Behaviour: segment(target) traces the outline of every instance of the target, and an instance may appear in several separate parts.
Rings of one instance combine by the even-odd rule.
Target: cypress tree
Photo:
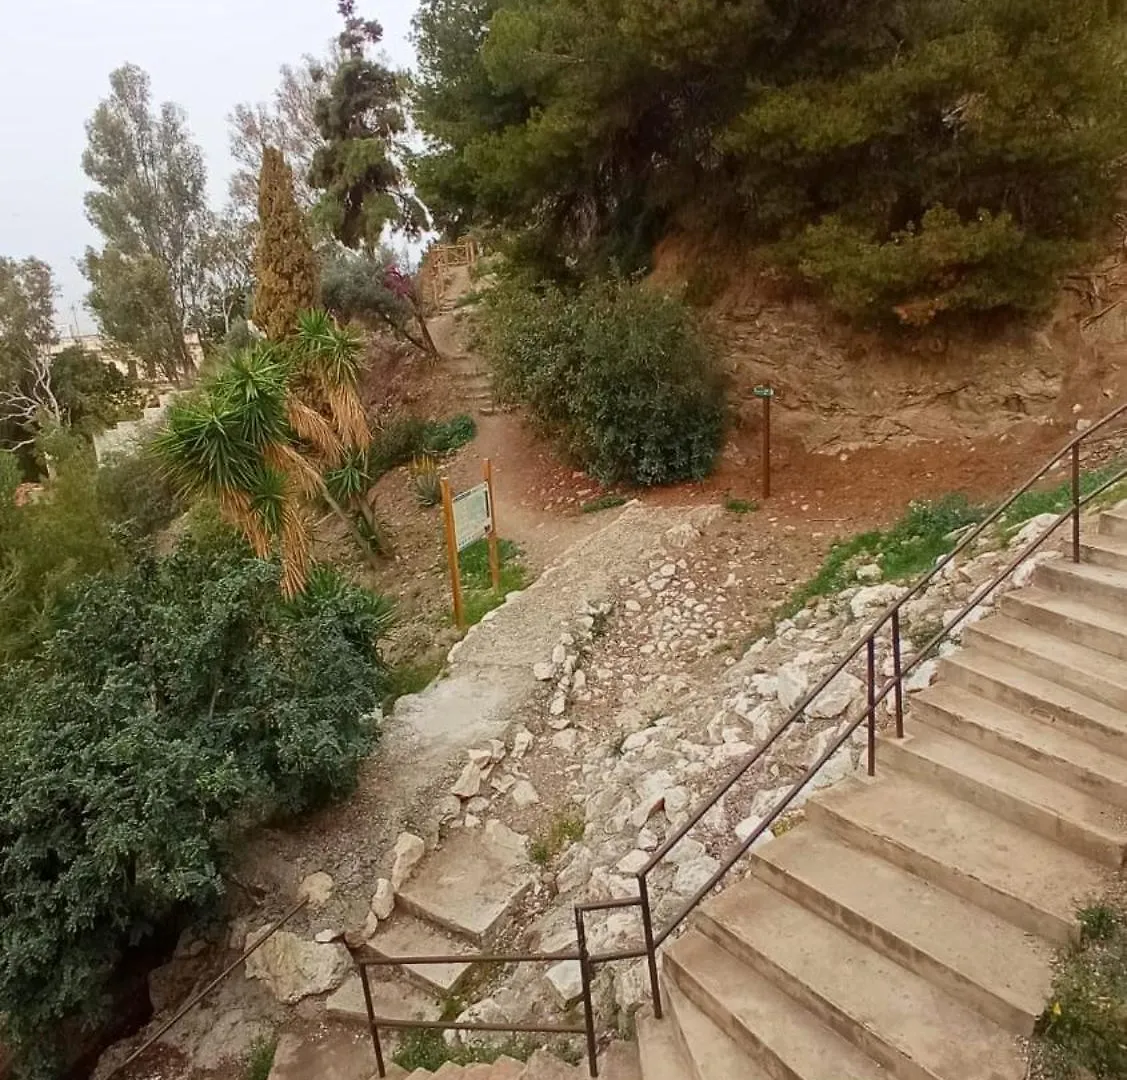
[[[253,320],[270,340],[280,340],[296,332],[298,313],[315,307],[317,300],[318,282],[316,261],[304,220],[294,197],[292,172],[280,150],[268,146],[264,151],[259,183],[259,234],[254,263],[255,286]]]

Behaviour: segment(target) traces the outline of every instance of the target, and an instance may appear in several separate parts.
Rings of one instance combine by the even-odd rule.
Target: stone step
[[[671,980],[665,979],[663,987],[663,995],[669,1015],[668,1025],[674,1030],[682,1071],[668,1073],[669,1080],[770,1080],[770,1075],[751,1062],[739,1045],[683,994]],[[647,1074],[642,1080],[652,1080]]]
[[[917,723],[908,723],[905,739],[881,738],[877,760],[954,795],[1085,856],[1117,869],[1122,864],[1127,847],[1127,816],[1121,809],[949,734]]]
[[[690,1080],[692,1074],[677,1037],[673,1020],[667,1016],[658,1022],[651,1014],[638,1017],[636,1029],[642,1080]]]
[[[1127,571],[1127,536],[1120,537],[1103,535],[1088,536],[1081,539],[1081,557],[1083,562],[1093,565],[1107,567],[1122,571]]]
[[[1068,689],[1085,694],[1119,710],[1127,710],[1127,663],[1085,647],[1064,641],[1050,633],[1025,624],[1003,615],[995,615],[966,628],[964,632],[964,645],[971,651],[979,651],[1050,679]]]
[[[1008,708],[949,682],[942,682],[911,698],[911,715],[920,721],[1100,799],[1120,807],[1127,807],[1127,760],[1105,752],[1060,725],[1042,721]]]
[[[1127,505],[1123,504],[1110,510],[1102,512],[1099,518],[1098,531],[1100,536],[1115,537],[1127,539]]]
[[[703,906],[696,921],[700,931],[773,983],[804,1008],[901,1080],[1024,1080],[1027,1064],[1012,1034],[951,997],[932,984],[871,949],[827,921],[759,881],[745,880]]]
[[[774,1080],[886,1080],[887,1073],[878,1064],[825,1025],[769,981],[697,929],[690,929],[664,951],[663,970],[679,990],[745,1051],[752,1063]]]
[[[1112,611],[1123,611],[1127,605],[1127,573],[1110,568],[1083,563],[1076,564],[1065,558],[1039,564],[1034,574],[1033,584],[1051,590],[1065,593],[1101,609]]]
[[[601,1053],[598,1060],[598,1069],[601,1080],[643,1080],[637,1042],[615,1039]],[[580,1074],[585,1077],[588,1071],[585,1064],[580,1067]]]
[[[505,925],[509,914],[533,886],[535,879],[526,852],[526,839],[496,821],[490,821],[485,830],[456,830],[424,862],[397,894],[397,904],[408,912],[448,930],[479,946],[490,943]]]
[[[1122,660],[1127,660],[1127,614],[1104,611],[1064,594],[1036,588],[1028,588],[1002,596],[999,606],[1002,612],[1020,621],[1066,640]]]
[[[809,825],[791,831],[761,848],[754,856],[753,868],[758,878],[851,935],[1014,1033],[1030,1036],[1050,990],[1052,949],[1048,944],[1010,923],[872,854],[850,847],[831,834]]]
[[[473,952],[472,946],[440,930],[428,923],[402,912],[396,912],[364,946],[376,956],[386,958],[405,956],[444,956]],[[444,964],[402,965],[399,970],[416,986],[441,996],[448,996],[456,992],[473,965],[468,961]],[[380,967],[371,967],[368,974],[374,983],[380,981]]]
[[[414,983],[387,968],[373,967],[368,969],[374,1010],[377,1016],[401,1020],[438,1020],[441,1009],[432,993],[425,992]],[[357,1024],[368,1030],[368,1015],[360,976],[358,972],[349,976],[343,984],[325,999],[325,1012],[328,1017]]]
[[[870,783],[850,777],[806,803],[807,816],[851,845],[881,857],[1029,931],[1058,944],[1067,944],[1077,937],[1076,909],[1103,888],[1104,872],[1098,864],[947,793],[887,769]]]
[[[1050,679],[991,656],[972,650],[963,650],[942,660],[939,669],[939,682],[958,686],[1059,729],[1064,729],[1111,754],[1127,759],[1127,719],[1122,712],[1079,692],[1071,690]]]

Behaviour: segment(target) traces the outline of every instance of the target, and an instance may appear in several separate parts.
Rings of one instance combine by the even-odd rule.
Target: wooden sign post
[[[459,550],[456,534],[452,493],[448,478],[442,477],[441,486],[446,542],[451,582],[453,608],[455,623],[459,629],[465,629],[465,618],[459,564]]]
[[[496,504],[493,485],[491,460],[487,458],[483,460],[483,478],[487,488],[489,508],[489,529],[487,537],[492,584],[495,592],[499,592],[501,587],[500,574],[500,558],[496,514]]]
[[[764,500],[769,499],[771,492],[771,403],[774,396],[774,390],[767,386],[756,386],[753,391],[754,395],[763,401],[762,435],[762,496]]]
[[[465,628],[465,616],[459,562],[461,552],[478,541],[486,540],[493,590],[499,592],[501,583],[499,542],[497,534],[491,463],[489,459],[483,461],[483,483],[455,495],[447,478],[441,478],[441,486],[445,537],[449,564],[455,621],[460,630]]]

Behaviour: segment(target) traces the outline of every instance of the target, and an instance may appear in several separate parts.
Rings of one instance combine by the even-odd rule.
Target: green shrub
[[[98,496],[110,521],[114,524],[126,526],[135,536],[149,537],[169,525],[185,509],[182,501],[154,457],[143,451],[116,458],[102,465],[97,472],[97,488]]]
[[[387,604],[319,569],[306,592],[290,603],[280,598],[278,565],[253,558],[241,543],[207,548],[190,541],[166,558],[143,557],[125,571],[88,578],[73,589],[58,616],[56,631],[36,658],[8,667],[0,682],[0,956],[0,1015],[5,1015],[2,1038],[28,1076],[58,1065],[66,1048],[62,1020],[95,1023],[105,1006],[105,986],[126,950],[141,943],[171,916],[212,902],[224,891],[224,859],[238,833],[278,814],[295,813],[349,790],[376,734],[370,716],[385,687],[377,644],[388,618]]]
[[[428,455],[412,460],[410,471],[411,485],[417,500],[421,506],[429,508],[438,505],[442,498],[441,480],[435,460]]]
[[[473,625],[480,621],[487,613],[503,604],[508,593],[521,590],[528,584],[528,573],[521,560],[521,551],[517,545],[507,540],[499,540],[500,587],[497,591],[493,589],[487,542],[483,540],[470,545],[460,553],[459,561],[466,620],[468,625]]]
[[[484,340],[495,365],[500,393],[527,402],[538,421],[561,440],[566,450],[600,481],[651,485],[701,478],[711,470],[721,440],[724,414],[722,385],[713,356],[684,304],[641,285],[614,280],[593,283],[572,294],[549,285],[537,290],[513,284],[491,293]]]
[[[606,494],[583,503],[580,507],[581,512],[585,514],[598,512],[623,506],[627,501],[626,497],[620,495]]]
[[[734,514],[743,515],[757,511],[759,507],[758,503],[754,501],[731,497],[727,497],[724,504],[726,510]]]
[[[1080,946],[1059,957],[1049,1003],[1039,1022],[1034,1047],[1035,1074],[1048,1080],[1117,1080],[1127,1074],[1127,914],[1119,904],[1089,908],[1079,914],[1085,932]]]
[[[426,423],[418,418],[401,415],[390,420],[375,432],[368,456],[368,465],[371,476],[375,479],[394,468],[406,464],[425,450]]]
[[[476,424],[472,417],[467,414],[459,414],[446,421],[432,421],[425,426],[424,435],[424,446],[426,451],[433,454],[444,454],[453,452],[472,440],[476,433]]]

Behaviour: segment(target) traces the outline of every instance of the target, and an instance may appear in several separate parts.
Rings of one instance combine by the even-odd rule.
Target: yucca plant
[[[437,464],[434,458],[428,455],[423,455],[413,459],[410,467],[411,484],[417,500],[423,507],[432,507],[437,505],[441,499],[441,484]]]
[[[309,572],[311,533],[303,502],[319,496],[348,527],[367,558],[372,559],[371,544],[331,490],[325,475],[339,469],[349,455],[365,453],[371,439],[357,392],[359,339],[338,327],[322,312],[301,315],[296,336],[284,343],[257,342],[235,354],[195,395],[172,406],[166,429],[156,440],[156,449],[174,483],[186,497],[214,496],[225,518],[239,527],[259,557],[266,557],[277,542],[283,563],[282,589],[290,597],[304,590]]]

